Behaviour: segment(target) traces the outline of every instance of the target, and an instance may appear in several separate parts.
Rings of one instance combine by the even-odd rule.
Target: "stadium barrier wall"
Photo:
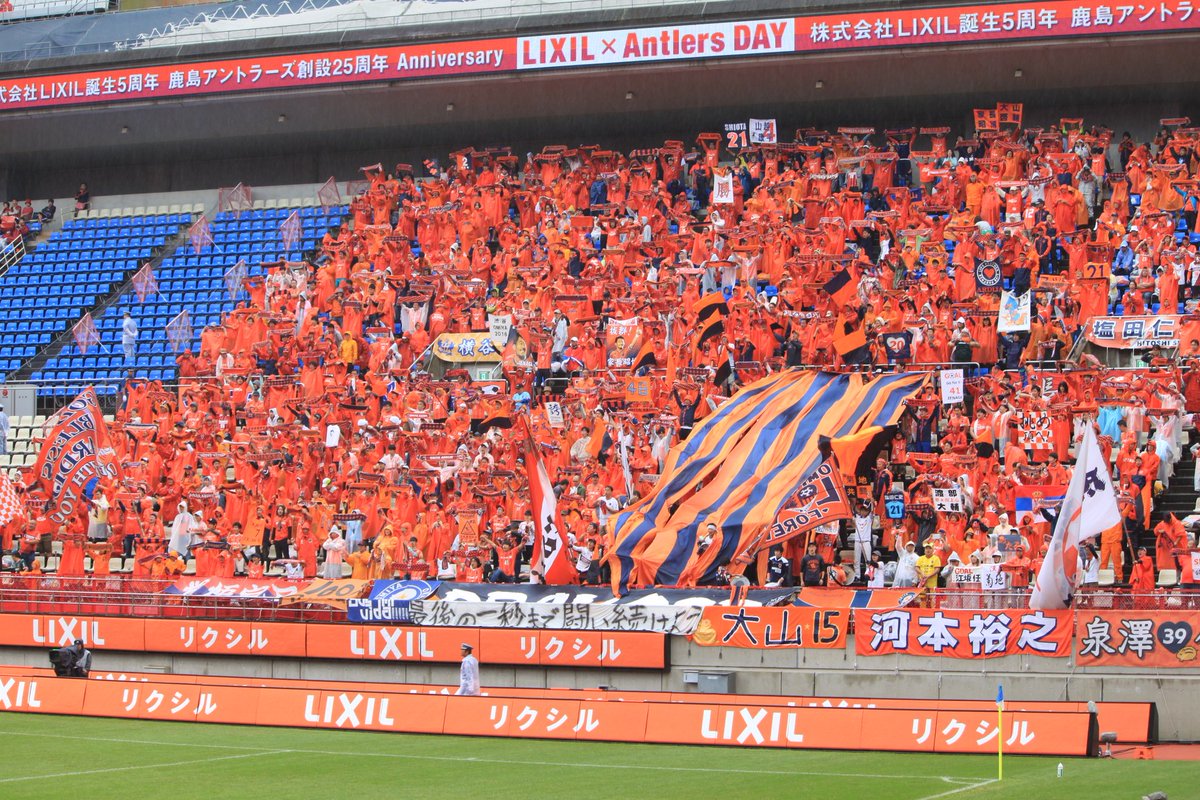
[[[992,701],[861,697],[797,697],[762,695],[736,695],[736,702],[767,707],[885,709],[988,712],[996,708]],[[522,687],[485,687],[482,695],[494,698],[521,698],[617,702],[666,702],[678,704],[728,705],[731,699],[729,695],[653,691],[626,691],[596,688],[582,689],[553,689]],[[449,694],[451,689],[443,685],[280,679],[248,679],[236,676],[171,675],[169,679],[173,683],[202,685],[374,692],[393,694]],[[1121,742],[1150,742],[1154,704],[1147,702],[1095,703],[1099,730],[1116,732]],[[1008,711],[1083,713],[1089,711],[1088,703],[1010,700],[1005,703]],[[50,679],[53,674],[52,669],[0,665],[0,711],[5,708],[5,678]],[[143,682],[165,679],[162,675],[147,673],[105,673],[92,673],[92,679],[125,682]]]
[[[663,698],[639,701],[564,697],[467,697],[313,684],[298,688],[278,686],[232,686],[198,677],[192,682],[159,677],[122,681],[12,676],[0,679],[0,707],[7,711],[135,719],[379,731],[645,743],[723,745],[801,749],[836,749],[919,752],[993,753],[1002,734],[1006,751],[1012,754],[1084,756],[1096,753],[1097,716],[1085,710],[1010,711],[1000,732],[994,707],[979,709],[812,707],[769,705],[739,701],[677,703]]]
[[[286,623],[108,617],[0,614],[0,645],[24,647],[64,647],[81,638],[90,649],[170,653],[391,661],[458,662],[463,643],[487,652],[491,663],[520,665],[660,669],[667,667],[667,646],[665,634],[645,632],[557,631],[342,624]]]

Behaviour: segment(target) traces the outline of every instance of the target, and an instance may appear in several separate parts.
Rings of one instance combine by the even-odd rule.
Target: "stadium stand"
[[[173,381],[177,374],[176,353],[166,332],[167,324],[186,309],[190,321],[186,347],[198,345],[202,328],[219,323],[235,302],[226,291],[225,273],[243,260],[249,276],[264,274],[262,265],[282,258],[297,262],[315,246],[319,232],[341,220],[335,208],[327,215],[318,207],[288,207],[252,209],[239,215],[227,211],[217,214],[211,227],[212,242],[197,249],[185,241],[155,270],[156,291],[142,303],[131,284],[95,319],[100,338],[98,348],[83,354],[76,343],[67,342],[31,378],[46,383],[51,394],[72,396],[84,386],[95,385],[99,394],[115,394],[128,370],[148,380]],[[162,237],[176,234],[193,221],[192,214],[173,213],[133,219],[134,227],[118,229],[142,245],[135,250],[142,259],[162,244]],[[304,235],[293,251],[284,253],[278,228],[293,211],[298,211]],[[135,360],[127,362],[122,350],[122,315],[128,309],[139,331]],[[64,233],[85,232],[84,238],[70,241],[71,250],[83,249],[87,232],[112,230],[114,226],[101,227],[102,219],[87,219],[64,226]],[[158,234],[158,238],[137,236],[139,219]]]
[[[0,312],[0,346],[5,346],[5,355],[0,360],[0,377],[8,375],[54,340],[67,332],[76,320],[127,278],[130,272],[176,234],[186,221],[181,214],[137,215],[127,213],[102,218],[89,213],[86,218],[70,220],[0,277],[0,300],[5,306]]]
[[[1113,142],[1109,130],[1080,128],[1026,136],[1014,130],[951,146],[943,133],[807,134],[793,145],[724,152],[711,135],[690,155],[679,141],[625,155],[592,148],[549,147],[522,160],[503,149],[455,153],[447,166],[373,168],[349,205],[326,210],[283,199],[214,217],[211,246],[180,245],[157,269],[159,294],[142,303],[127,290],[98,319],[105,355],[80,354],[68,343],[34,377],[118,385],[121,311],[131,309],[144,332],[111,429],[125,480],[100,482],[115,549],[147,529],[147,508],[159,508],[152,535],[185,557],[132,568],[158,576],[217,568],[186,559],[201,541],[233,553],[220,569],[259,574],[275,561],[301,561],[304,574],[514,579],[527,571],[535,533],[525,481],[509,469],[525,458],[513,419],[527,409],[568,535],[560,580],[604,582],[626,529],[609,521],[640,499],[665,466],[668,447],[704,423],[739,388],[788,366],[867,374],[964,370],[966,401],[944,407],[935,381],[911,397],[876,465],[861,464],[871,546],[854,548],[851,530],[823,529],[811,537],[818,561],[809,561],[797,536],[751,568],[758,583],[830,581],[915,586],[933,564],[1001,562],[1016,603],[1026,594],[1049,540],[1049,521],[1013,509],[1023,486],[1065,486],[1076,454],[1071,425],[1078,414],[1098,414],[1102,447],[1116,474],[1126,523],[1084,567],[1116,569],[1116,580],[1153,589],[1156,567],[1133,549],[1147,545],[1160,570],[1176,573],[1191,536],[1175,516],[1154,513],[1183,454],[1182,413],[1200,404],[1187,312],[1196,306],[1200,266],[1189,232],[1195,229],[1194,187],[1165,162],[1191,152],[1191,133],[1165,133],[1157,143]],[[132,268],[152,244],[122,216],[70,224],[19,276],[60,250]],[[1107,338],[1113,326],[1088,322],[1109,315],[1145,326],[1159,308],[1179,333],[1179,356]],[[730,581],[726,565],[698,560],[711,541],[700,516],[670,529],[697,539],[682,575],[702,585]],[[163,328],[185,308],[193,318],[192,353],[173,358]],[[1028,300],[1028,318],[1012,332],[995,333],[1002,304]],[[905,513],[889,521],[882,505],[894,479],[903,479]],[[302,224],[298,245],[284,253],[281,227],[294,211]],[[248,278],[232,301],[223,276],[244,260]],[[77,283],[89,303],[106,291],[89,273]],[[1131,348],[1142,356],[1116,371],[1101,361]],[[634,583],[653,583],[662,567],[649,558]],[[548,403],[558,403],[566,422],[551,425]],[[511,334],[490,333],[496,317],[508,319]],[[908,545],[937,548],[921,563]],[[719,521],[733,509],[713,507],[708,516]],[[1117,392],[1130,411],[1113,411]]]

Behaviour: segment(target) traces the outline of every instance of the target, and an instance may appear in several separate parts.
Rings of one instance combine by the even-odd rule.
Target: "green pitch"
[[[0,713],[0,798],[86,797],[90,800],[129,800],[156,795],[174,800],[233,798],[300,800],[395,798],[486,798],[490,800],[544,798],[733,798],[796,797],[826,800],[908,800],[1018,798],[1070,798],[1134,800],[1153,790],[1165,791],[1174,800],[1196,796],[1197,764],[1185,762],[1064,759],[1065,777],[1056,778],[1057,758],[1006,757],[1004,781],[996,783],[994,757],[814,751],[791,751],[496,739],[150,722]]]

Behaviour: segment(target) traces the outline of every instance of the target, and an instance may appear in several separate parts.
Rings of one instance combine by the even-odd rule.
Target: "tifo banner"
[[[63,647],[80,637],[90,649],[156,652],[195,652],[280,657],[297,657],[354,660],[448,663],[459,662],[461,643],[470,643],[485,662],[494,664],[661,669],[667,666],[665,636],[651,632],[557,631],[300,623],[266,623],[231,621],[5,614],[0,616],[0,646]]]
[[[107,427],[94,390],[90,387],[45,422],[46,434],[34,469],[39,486],[51,500],[49,518],[57,525],[66,524],[79,510],[80,503],[93,492],[97,481],[102,478],[111,479],[114,484],[122,480],[121,467],[109,440]]]
[[[752,747],[933,752],[994,753],[1001,737],[993,709],[968,710],[797,707],[717,702],[704,703],[521,697],[461,697],[443,694],[403,693],[390,689],[331,685],[326,688],[228,685],[218,679],[204,683],[154,676],[142,681],[45,679],[36,677],[10,677],[0,706],[6,711],[270,726],[552,739],[745,746]],[[1093,715],[1085,711],[1014,711],[1006,715],[1003,738],[1005,752],[1018,755],[1089,755],[1095,744]]]
[[[1085,324],[1084,335],[1088,342],[1102,347],[1120,349],[1144,349],[1156,345],[1166,348],[1170,348],[1179,346],[1180,316],[1174,315],[1162,315],[1160,316],[1145,316],[1093,317]]]
[[[862,610],[855,612],[856,652],[860,655],[901,654],[966,658],[988,658],[1009,655],[1033,655],[1051,657],[1067,657],[1070,653],[1072,634],[1072,613],[1068,611],[1034,611],[1021,609],[993,611],[912,609],[905,608],[879,612]]]
[[[921,390],[929,377],[924,373],[884,376],[864,381],[862,377],[791,369],[748,384],[695,427],[687,439],[673,447],[653,491],[618,515],[614,531],[615,543],[607,558],[612,570],[614,589],[619,592],[633,584],[699,585],[715,575],[719,567],[761,540],[803,478],[824,460],[818,446],[821,437],[846,438],[871,427],[892,425],[904,411],[904,401]],[[701,525],[718,522],[718,536],[702,554],[695,546]]]
[[[791,607],[749,608],[745,607],[711,606],[705,608],[692,637],[693,643],[705,646],[721,646],[760,649],[795,648],[823,649],[844,648],[850,620],[850,611],[843,609],[818,609]]]
[[[703,608],[699,606],[673,606],[651,607],[633,604],[553,603],[489,602],[483,603],[432,601],[413,601],[410,611],[414,624],[433,626],[470,626],[488,628],[528,628],[548,630],[648,631],[666,634],[687,635],[693,632],[700,620]]]
[[[162,591],[166,594],[193,596],[250,598],[278,598],[295,594],[299,589],[299,584],[278,580],[258,580],[246,578],[199,578],[197,579],[182,579]]]
[[[412,580],[374,580],[368,598],[351,598],[346,601],[347,619],[353,622],[410,622],[410,604],[414,601],[422,600],[432,595],[440,584],[436,581]]]
[[[1101,36],[1195,30],[1195,10],[1191,0],[1167,0],[1152,6],[1111,4],[1100,0],[1035,0],[1031,2],[847,12],[784,18],[659,25],[648,27],[425,43],[415,45],[304,52],[17,77],[0,81],[0,110],[34,109],[140,100],[312,88],[448,76],[502,74],[515,71],[630,65],[679,60],[694,61],[779,54]],[[1010,112],[1007,119],[1019,125],[1019,118]]]
[[[1076,666],[1122,666],[1160,668],[1196,668],[1198,649],[1200,645],[1200,611],[1181,612],[1123,611],[1079,611],[1076,616]]]

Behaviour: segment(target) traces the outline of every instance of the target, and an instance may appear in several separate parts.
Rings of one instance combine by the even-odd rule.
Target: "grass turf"
[[[861,800],[962,800],[1041,797],[1127,800],[1160,789],[1173,798],[1196,796],[1196,763],[1006,757],[1004,781],[994,783],[996,759],[980,756],[748,749],[546,741],[210,725],[0,713],[0,796],[8,800],[69,796],[101,800],[162,796],[175,800],[280,797],[288,800],[346,798],[531,798],[735,798],[792,797]],[[1060,759],[1066,765],[1063,779],[1054,776]]]

